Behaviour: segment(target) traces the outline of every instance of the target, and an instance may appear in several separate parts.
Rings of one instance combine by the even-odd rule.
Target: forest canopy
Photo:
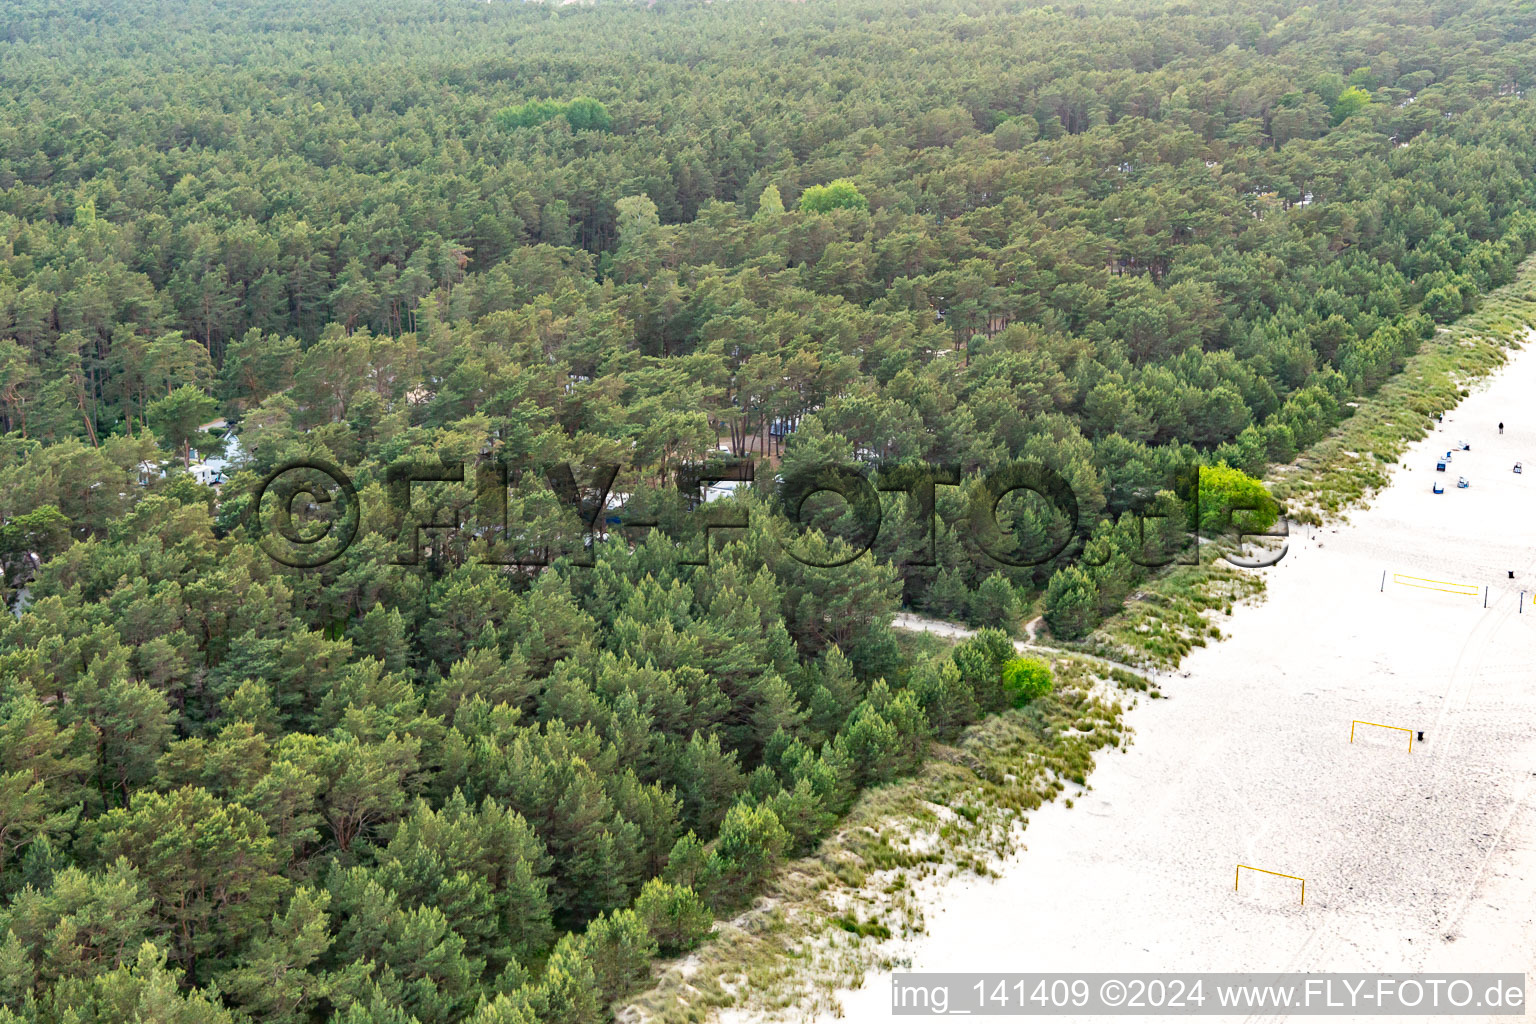
[[[442,0],[14,0],[0,39],[0,597],[0,1024],[151,1020],[351,1024],[592,1023],[755,897],[784,860],[813,851],[864,791],[918,770],[930,748],[992,713],[1025,717],[1054,696],[1048,671],[1017,656],[1008,634],[1035,608],[1058,640],[1086,636],[1147,578],[1144,521],[1180,525],[1178,479],[1202,465],[1213,531],[1276,514],[1255,479],[1321,439],[1444,324],[1470,310],[1536,247],[1536,49],[1527,5],[1489,0],[933,2],[850,0],[544,4]],[[250,516],[262,478],[297,460],[341,466],[357,486],[357,533],[345,556],[308,570],[269,558]],[[980,551],[968,512],[992,468],[1043,466],[1075,496],[1075,520],[1018,493],[997,503],[1002,524],[1066,541],[1038,564],[1013,564]],[[420,485],[420,509],[395,515],[391,467],[485,460],[537,468],[511,479],[499,515],[520,558],[491,559],[488,533],[433,525],[486,510],[473,473]],[[877,480],[882,524],[869,555],[853,559],[846,502],[807,502],[808,529],[793,530],[770,483],[830,465]],[[942,657],[908,658],[890,628],[901,606],[986,628]],[[677,485],[724,458],[752,462],[757,483],[699,511]],[[612,507],[585,502],[595,468],[620,465]],[[924,489],[921,466],[954,467],[954,479]],[[417,564],[400,564],[403,535],[422,538]]]

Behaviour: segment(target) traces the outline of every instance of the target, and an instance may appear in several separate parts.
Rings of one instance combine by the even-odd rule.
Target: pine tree
[[[976,591],[971,594],[969,604],[969,620],[973,625],[999,628],[1009,633],[1016,632],[1021,612],[1017,594],[1012,586],[1002,574],[994,573],[985,578]]]
[[[1044,618],[1054,634],[1064,639],[1077,639],[1087,634],[1097,623],[1099,600],[1097,590],[1091,577],[1080,567],[1072,565],[1057,570],[1052,576],[1046,591]]]
[[[582,938],[582,952],[592,968],[600,1002],[606,1004],[621,999],[637,990],[650,975],[650,962],[659,949],[641,917],[634,910],[623,909],[600,915],[589,924]]]
[[[668,955],[675,955],[693,948],[710,933],[713,919],[708,909],[691,888],[685,885],[676,885],[654,877],[645,886],[635,901],[634,910],[661,950]]]

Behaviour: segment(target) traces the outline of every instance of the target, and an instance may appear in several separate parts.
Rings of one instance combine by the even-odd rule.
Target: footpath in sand
[[[1136,735],[1127,752],[1102,752],[1087,791],[1070,810],[1059,801],[1032,813],[1022,850],[1004,863],[1000,879],[949,884],[926,913],[928,933],[898,949],[914,971],[1113,972],[1184,971],[1523,971],[1536,980],[1536,510],[1536,359],[1535,346],[1520,353],[1406,454],[1389,487],[1343,525],[1295,531],[1286,558],[1265,573],[1268,597],[1223,619],[1227,640],[1191,654],[1181,672],[1159,681],[1167,700],[1143,701],[1127,718]],[[889,973],[873,973],[860,990],[838,993],[846,1021],[890,1019]],[[1475,597],[1393,583],[1393,573],[1472,585]],[[1242,892],[1233,892],[1238,863],[1306,877],[1305,906],[1296,882],[1244,872]],[[1349,741],[1355,719],[1425,731],[1409,753],[1406,733],[1360,726]],[[1434,458],[1463,438],[1472,445],[1437,474]]]

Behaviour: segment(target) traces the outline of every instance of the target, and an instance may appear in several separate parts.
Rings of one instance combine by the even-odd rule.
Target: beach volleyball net
[[[1476,597],[1482,595],[1482,587],[1476,584],[1459,583],[1414,576],[1406,574],[1394,572],[1390,574],[1390,581],[1397,585],[1435,591],[1463,596]]]
[[[1408,744],[1408,752],[1411,753],[1413,748],[1413,731],[1409,728],[1359,720],[1353,720],[1351,725],[1350,738],[1351,745],[1355,742],[1356,726],[1369,726],[1380,729],[1399,731],[1407,734]]]

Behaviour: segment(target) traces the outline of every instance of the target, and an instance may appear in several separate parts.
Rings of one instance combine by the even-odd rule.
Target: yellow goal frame
[[[1408,733],[1408,752],[1411,753],[1414,733],[1412,729],[1387,725],[1360,720],[1353,720],[1351,725],[1350,742],[1354,742],[1355,725],[1364,724],[1369,726],[1400,731]]]
[[[1301,904],[1304,905],[1305,899],[1305,879],[1300,877],[1241,864],[1238,864],[1235,874],[1234,890],[1238,892],[1240,879],[1240,872],[1244,869],[1297,880],[1301,882]]]

